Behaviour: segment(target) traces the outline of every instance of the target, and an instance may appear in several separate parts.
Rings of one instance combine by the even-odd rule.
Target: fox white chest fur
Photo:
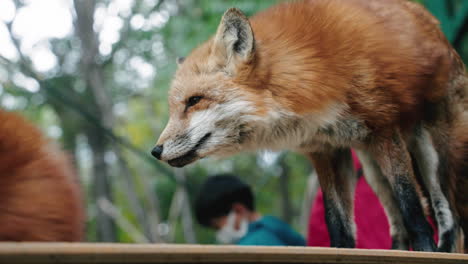
[[[271,112],[266,117],[258,119],[252,126],[251,130],[252,136],[245,146],[245,150],[256,150],[260,149],[275,150],[294,150],[303,153],[322,151],[324,148],[335,147],[356,147],[362,144],[367,138],[371,130],[365,125],[364,121],[350,115],[347,111],[347,107],[337,103],[317,113],[299,115],[288,111],[284,109],[280,109]]]

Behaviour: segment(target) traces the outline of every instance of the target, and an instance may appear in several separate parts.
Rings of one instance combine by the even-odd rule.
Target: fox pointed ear
[[[254,35],[248,19],[238,8],[230,8],[224,14],[218,27],[214,40],[214,52],[215,52],[226,60],[225,65],[226,67],[230,63],[234,62],[248,61],[254,53],[255,44]]]

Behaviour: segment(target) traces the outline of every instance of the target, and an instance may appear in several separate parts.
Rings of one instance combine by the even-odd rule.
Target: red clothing
[[[385,213],[377,197],[372,190],[363,177],[360,177],[357,183],[355,192],[354,211],[355,220],[357,228],[357,240],[356,247],[368,249],[391,249],[391,238],[389,232],[389,224]],[[325,221],[323,201],[323,193],[319,190],[313,204],[313,206],[310,214],[307,241],[307,246],[330,247],[330,241]],[[356,170],[361,170],[361,165],[353,151],[353,161]]]

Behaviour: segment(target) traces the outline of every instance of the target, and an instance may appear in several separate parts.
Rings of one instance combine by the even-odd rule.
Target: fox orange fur
[[[454,200],[451,196],[456,172],[450,147],[454,137],[456,125],[464,111],[461,102],[465,99],[468,80],[463,63],[440,30],[436,19],[420,5],[404,0],[310,0],[280,4],[248,18],[235,8],[226,11],[214,37],[198,47],[178,66],[169,94],[170,119],[152,152],[154,156],[174,166],[180,167],[210,155],[226,156],[248,150],[269,149],[273,150],[288,149],[298,151],[309,157],[316,168],[324,196],[326,215],[332,246],[355,247],[355,226],[352,220],[352,198],[355,180],[349,148],[355,148],[362,162],[368,182],[379,196],[389,217],[394,248],[431,251],[435,249],[431,228],[425,219],[412,163],[413,158],[422,175],[424,187],[428,190],[438,223],[440,239],[438,249],[442,251],[453,251],[459,222]]]
[[[20,116],[16,114],[0,110],[0,241],[79,241],[83,239],[84,229],[84,217],[82,199],[79,186],[70,162],[62,152],[45,139],[39,130]]]

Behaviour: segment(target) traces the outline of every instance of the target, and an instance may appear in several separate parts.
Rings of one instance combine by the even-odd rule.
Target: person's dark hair
[[[203,184],[197,196],[195,203],[195,214],[198,222],[202,225],[210,227],[211,225],[211,221],[215,218],[228,215],[231,210],[234,203],[239,203],[243,205],[248,209],[252,211],[254,210],[254,198],[250,187],[235,176],[228,174],[222,174],[210,177],[203,183]]]

